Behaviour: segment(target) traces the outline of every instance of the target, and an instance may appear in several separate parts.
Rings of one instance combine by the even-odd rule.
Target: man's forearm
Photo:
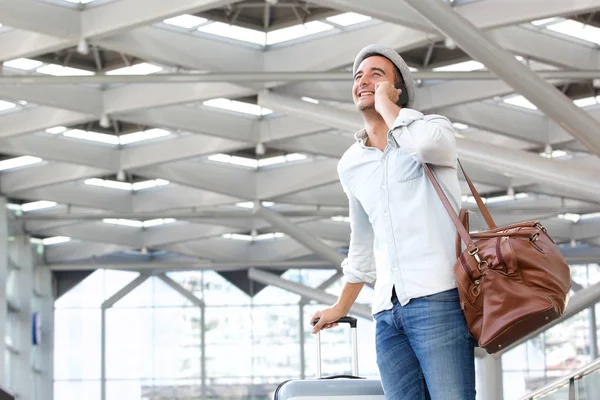
[[[344,314],[348,314],[352,306],[356,300],[359,294],[365,283],[350,283],[346,282],[335,306],[344,312]]]
[[[398,117],[401,108],[390,100],[388,99],[384,99],[378,105],[377,110],[384,120],[389,129],[392,129],[395,121]]]

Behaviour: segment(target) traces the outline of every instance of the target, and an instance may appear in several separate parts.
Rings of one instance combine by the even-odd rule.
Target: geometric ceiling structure
[[[415,1],[324,0],[317,2],[294,0],[87,0],[5,0],[0,2],[0,191],[15,214],[14,225],[45,245],[45,262],[58,271],[79,271],[100,268],[155,269],[215,269],[245,291],[248,285],[246,269],[257,266],[280,274],[290,268],[335,268],[348,244],[347,201],[339,183],[335,166],[363,122],[352,105],[350,69],[356,53],[367,44],[380,43],[398,50],[410,66],[417,81],[415,109],[447,116],[456,127],[459,156],[499,224],[540,218],[571,263],[600,261],[600,31],[600,1],[518,0],[519,15],[504,0],[448,1],[453,11],[509,54],[518,67],[525,66],[574,107],[570,115],[526,94],[534,80],[512,75],[474,57],[470,45],[443,34],[410,5]],[[476,209],[466,183],[461,178],[464,206]]]

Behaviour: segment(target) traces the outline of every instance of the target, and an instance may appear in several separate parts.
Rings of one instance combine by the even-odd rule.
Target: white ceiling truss
[[[291,5],[295,13],[306,12],[304,22],[327,23],[326,17],[352,12],[373,18],[356,24],[332,24],[322,32],[270,45],[249,43],[163,22],[185,14],[209,19],[224,9],[234,26],[249,27],[243,18],[250,0],[95,0],[82,7],[63,0],[0,0],[0,62],[5,62],[0,79],[0,154],[3,160],[26,156],[21,167],[0,171],[0,191],[17,210],[13,226],[41,239],[64,237],[64,242],[46,246],[46,262],[60,270],[97,268],[156,269],[286,267],[335,268],[343,255],[335,250],[348,245],[347,200],[338,183],[336,161],[352,143],[352,133],[361,128],[361,120],[351,104],[349,67],[360,48],[373,42],[391,46],[405,56],[418,80],[417,108],[445,115],[456,123],[459,156],[487,200],[494,216],[501,224],[527,219],[542,219],[572,262],[600,262],[600,69],[600,45],[550,29],[539,20],[558,17],[557,21],[588,21],[590,27],[599,26],[600,0],[503,0],[453,1],[451,7],[463,24],[449,38],[440,33],[443,27],[431,25],[438,15],[422,16],[412,1],[321,0],[321,16],[309,15],[309,4]],[[536,77],[534,81],[571,111],[566,113],[539,96],[528,96],[534,106],[515,95],[532,92],[531,81],[507,74],[525,69]],[[505,50],[494,59],[478,43],[461,41],[461,34],[470,29],[486,31],[485,38]],[[24,58],[38,65],[74,67],[72,74],[51,74],[18,67],[16,60]],[[266,33],[295,23],[267,24],[288,1],[264,2]],[[158,73],[133,75],[110,73],[111,69],[144,63],[156,66]],[[454,71],[444,67],[473,59],[468,54],[480,54],[489,68]],[[255,115],[215,108],[223,104],[242,106]],[[125,143],[125,134],[142,135]],[[141,137],[154,128],[155,136]],[[474,208],[465,196],[465,206]]]

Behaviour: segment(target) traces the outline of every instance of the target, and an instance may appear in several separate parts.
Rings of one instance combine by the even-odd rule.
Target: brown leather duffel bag
[[[462,308],[471,333],[481,347],[491,355],[542,327],[563,314],[567,304],[571,286],[570,269],[558,247],[545,228],[537,221],[524,222],[502,227],[497,227],[471,180],[460,166],[489,230],[475,233],[469,233],[467,213],[463,208],[458,216],[429,167],[423,164],[425,170],[457,229],[457,259],[454,270]],[[466,249],[462,252],[460,240],[465,243]]]

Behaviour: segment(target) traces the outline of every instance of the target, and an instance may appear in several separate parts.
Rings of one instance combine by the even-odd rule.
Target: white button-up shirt
[[[458,179],[455,132],[449,120],[439,115],[425,115],[413,109],[403,108],[388,135],[388,145],[382,153],[378,148],[364,146],[368,137],[364,130],[356,133],[357,142],[345,152],[338,164],[338,173],[343,188],[348,197],[351,234],[348,256],[342,265],[346,281],[351,283],[370,282],[376,281],[372,304],[372,314],[392,308],[391,295],[394,287],[400,304],[404,305],[414,298],[436,293],[456,287],[452,269],[456,260],[455,251],[456,229],[422,167],[421,161],[429,164],[456,211],[460,210],[461,191]]]

